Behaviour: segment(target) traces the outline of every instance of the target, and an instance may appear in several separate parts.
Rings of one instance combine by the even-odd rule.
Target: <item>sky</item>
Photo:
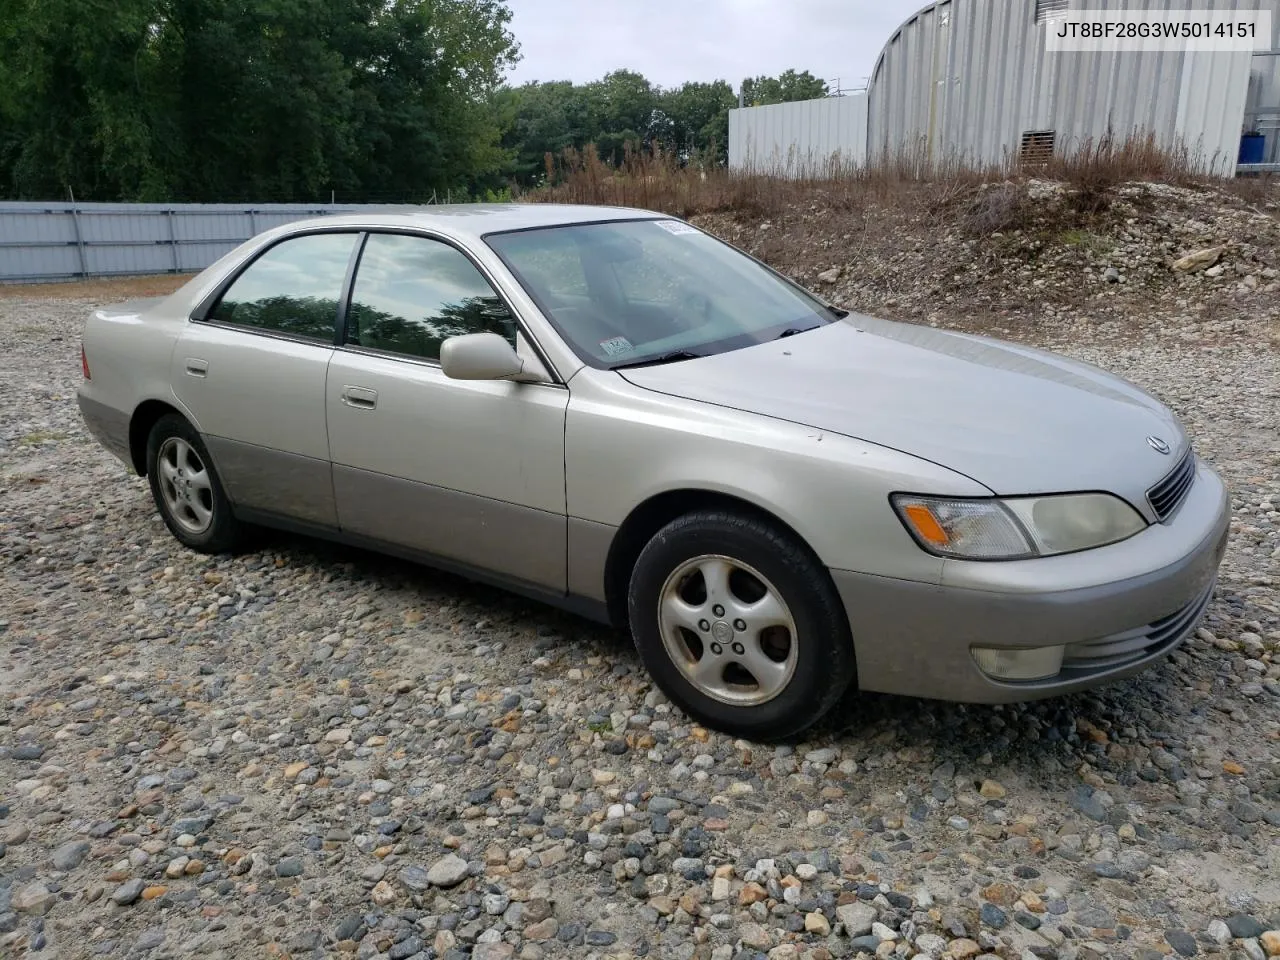
[[[736,90],[744,76],[777,75],[787,69],[806,70],[847,90],[863,85],[892,30],[926,4],[926,0],[623,0],[507,0],[513,15],[511,28],[521,47],[522,60],[507,76],[511,83],[554,80],[591,81],[619,67],[635,70],[663,88],[688,81],[728,80]]]

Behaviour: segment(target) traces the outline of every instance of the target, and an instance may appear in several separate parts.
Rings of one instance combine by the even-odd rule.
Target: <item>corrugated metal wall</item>
[[[794,177],[821,176],[837,168],[862,165],[866,160],[868,95],[860,93],[839,97],[731,110],[729,118],[729,164],[731,169]]]
[[[228,204],[77,204],[0,201],[0,283],[50,281],[77,277],[197,272],[255,234],[285,223],[316,216],[387,209],[386,205],[333,205],[271,204],[252,207]]]
[[[872,155],[921,150],[934,160],[978,165],[1003,162],[1017,152],[1024,132],[1055,130],[1057,150],[1068,151],[1109,134],[1121,140],[1133,132],[1151,132],[1166,146],[1181,144],[1196,152],[1202,168],[1230,174],[1238,155],[1242,120],[1252,83],[1257,103],[1273,105],[1280,116],[1280,58],[1257,57],[1249,53],[1047,53],[1043,23],[1036,24],[1036,4],[1027,0],[940,0],[917,13],[889,40],[874,70],[869,88],[869,150]],[[1163,0],[1156,5],[1169,9],[1272,9],[1274,31],[1280,34],[1280,0]],[[1133,9],[1133,0],[1072,0],[1070,8]]]

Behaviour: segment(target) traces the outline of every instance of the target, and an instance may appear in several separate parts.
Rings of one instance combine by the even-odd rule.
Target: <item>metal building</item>
[[[796,177],[819,177],[832,174],[843,168],[863,165],[867,156],[868,98],[865,92],[845,96],[730,110],[728,152],[731,169]]]
[[[933,160],[980,164],[1004,162],[1027,149],[1068,153],[1093,140],[1151,134],[1162,146],[1187,149],[1201,169],[1227,175],[1234,172],[1247,124],[1269,134],[1267,147],[1274,160],[1277,122],[1280,118],[1280,58],[1248,52],[1047,52],[1045,32],[1057,16],[1086,4],[1064,0],[940,0],[923,8],[892,35],[874,69],[869,88],[869,154],[921,149]],[[1155,4],[1120,0],[1089,0],[1089,9],[1148,9],[1153,6],[1202,10],[1271,9],[1274,48],[1280,48],[1280,0],[1180,0]]]
[[[1207,172],[1229,175],[1239,169],[1244,134],[1261,164],[1280,163],[1280,0],[935,0],[909,19],[890,37],[875,66],[866,95],[734,110],[730,114],[730,168],[797,175],[822,168],[837,153],[842,164],[876,161],[886,154],[941,164],[977,166],[1008,163],[1026,155],[1067,154],[1087,144],[1151,134],[1161,147],[1186,150],[1192,163]],[[1073,9],[1271,10],[1271,52],[1049,52],[1045,34],[1051,23]],[[866,117],[865,135],[857,129],[859,112]]]

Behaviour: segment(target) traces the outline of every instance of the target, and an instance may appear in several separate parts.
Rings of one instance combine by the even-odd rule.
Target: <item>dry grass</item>
[[[177,289],[194,275],[165,275],[102,278],[52,283],[28,284],[0,284],[0,299],[84,299],[108,301],[167,295]]]
[[[789,156],[772,167],[777,171],[803,171],[801,175],[681,166],[673,155],[659,151],[629,150],[617,168],[604,163],[592,147],[546,158],[548,185],[522,194],[524,201],[637,207],[685,217],[721,212],[759,218],[778,216],[800,205],[848,211],[889,203],[921,210],[967,205],[974,232],[989,232],[1017,225],[1023,215],[1017,191],[980,191],[983,185],[1008,182],[1019,185],[1033,178],[1061,181],[1068,187],[1063,211],[1075,221],[1107,211],[1116,186],[1135,181],[1227,187],[1243,197],[1265,196],[1270,186],[1252,181],[1224,181],[1194,172],[1196,158],[1186,149],[1161,147],[1151,136],[1122,139],[1106,138],[1081,142],[1068,153],[1033,165],[1022,165],[1016,156],[983,168],[974,168],[955,158],[932,159],[923,145],[880,156],[872,164],[855,166],[834,157],[825,162]]]

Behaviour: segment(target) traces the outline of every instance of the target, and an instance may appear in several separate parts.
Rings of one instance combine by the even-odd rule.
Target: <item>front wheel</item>
[[[853,647],[845,614],[828,573],[810,550],[776,525],[750,515],[719,511],[701,511],[676,519],[657,533],[640,554],[632,574],[628,602],[632,631],[645,666],[664,693],[691,717],[731,735],[767,740],[791,737],[819,720],[846,691],[854,676]]]
[[[230,504],[200,435],[188,421],[176,414],[168,414],[157,420],[150,433],[147,446],[147,472],[152,495],[163,520],[173,536],[187,547],[205,553],[222,553],[232,551],[245,540],[245,527],[233,514]]]

